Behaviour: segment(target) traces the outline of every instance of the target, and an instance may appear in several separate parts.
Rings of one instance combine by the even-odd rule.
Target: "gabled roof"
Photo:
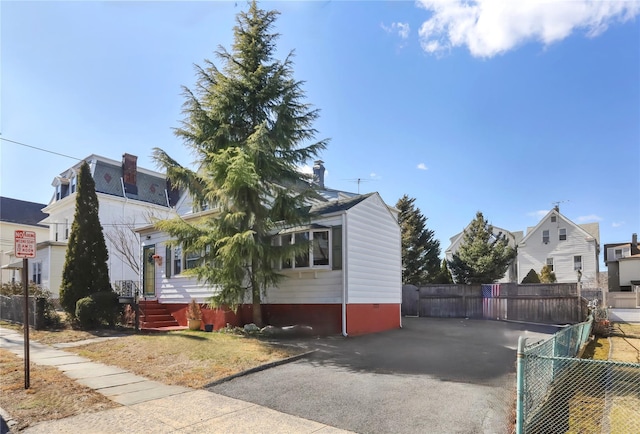
[[[341,212],[349,209],[355,206],[369,197],[377,193],[370,193],[366,194],[350,197],[345,199],[340,199],[318,204],[313,205],[310,210],[311,214],[319,215],[323,215]]]
[[[563,215],[556,209],[554,208],[547,213],[539,222],[535,227],[527,229],[527,233],[524,238],[520,242],[521,244],[526,242],[543,224],[547,219],[554,215],[563,220],[567,224],[572,226],[580,232],[587,238],[593,238],[598,246],[599,244],[599,223],[593,223],[581,225],[576,224]]]
[[[47,227],[47,226],[38,224],[48,216],[41,211],[47,205],[4,197],[0,197],[0,221],[34,226]]]
[[[517,245],[523,237],[522,231],[512,232],[502,228],[495,226],[491,225],[494,234],[501,234],[506,235],[509,240],[510,236],[513,239],[514,245]],[[461,240],[465,232],[471,224],[471,221],[463,230],[463,231],[455,235],[450,238],[450,243],[449,247],[445,251],[445,253],[450,251],[453,246]]]

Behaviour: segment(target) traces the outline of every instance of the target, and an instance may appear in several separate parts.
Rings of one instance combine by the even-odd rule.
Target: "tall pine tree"
[[[76,313],[76,302],[80,299],[101,291],[111,291],[108,266],[108,253],[102,227],[99,220],[99,204],[95,188],[95,183],[92,177],[87,163],[83,162],[79,171],[76,198],[75,214],[69,237],[60,291],[60,302],[63,309],[71,319],[75,319]]]
[[[184,252],[202,254],[199,265],[187,272],[218,289],[213,301],[217,304],[238,305],[249,295],[253,303],[253,322],[261,326],[261,296],[267,288],[277,284],[282,276],[272,267],[275,262],[310,246],[301,244],[281,246],[272,244],[272,234],[279,229],[307,222],[309,217],[303,212],[306,199],[315,193],[309,178],[296,169],[315,157],[326,145],[326,140],[312,142],[316,132],[312,125],[319,112],[304,102],[303,83],[293,78],[292,52],[282,62],[273,58],[278,34],[271,31],[279,12],[261,10],[253,1],[247,10],[237,15],[231,52],[221,47],[215,53],[223,69],[206,59],[204,67],[196,67],[197,82],[193,91],[185,87],[184,120],[175,132],[192,150],[200,169],[196,172],[182,166],[160,149],[153,150],[156,161],[167,170],[167,175],[175,185],[188,189],[195,203],[209,205],[218,212],[196,222],[186,222],[180,219],[159,222],[156,227],[169,233]],[[290,188],[304,184],[305,189]]]
[[[493,234],[493,228],[483,216],[482,212],[477,212],[476,217],[464,231],[463,240],[457,252],[453,254],[452,260],[448,262],[449,268],[457,283],[492,283],[503,277],[511,262],[515,259],[516,253],[515,249],[509,246],[506,234]]]
[[[417,285],[433,282],[437,279],[440,269],[440,245],[438,240],[434,238],[434,232],[426,227],[427,218],[422,215],[419,208],[416,208],[414,203],[416,199],[405,195],[396,203],[396,208],[400,211],[399,222],[401,229],[403,276],[403,283]]]

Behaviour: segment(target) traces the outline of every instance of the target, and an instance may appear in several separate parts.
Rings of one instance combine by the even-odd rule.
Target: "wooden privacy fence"
[[[455,318],[466,318],[520,321],[553,324],[577,323],[583,320],[587,309],[578,295],[577,284],[573,283],[563,284],[531,284],[519,285],[514,282],[505,284],[479,285],[426,285],[419,287],[408,285],[403,285],[402,304],[402,314],[408,316]]]

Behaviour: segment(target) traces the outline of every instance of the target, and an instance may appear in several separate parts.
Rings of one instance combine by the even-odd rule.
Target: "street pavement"
[[[100,412],[84,414],[58,420],[39,423],[22,431],[29,434],[76,433],[106,434],[119,433],[314,433],[324,434],[347,432],[321,423],[277,411],[238,399],[231,398],[207,391],[167,385],[136,375],[116,367],[94,362],[69,352],[30,340],[29,358],[32,363],[56,367],[69,377],[123,406]],[[24,358],[24,344],[23,335],[13,330],[0,327],[0,348],[11,351],[20,357]],[[67,348],[71,345],[60,345]]]

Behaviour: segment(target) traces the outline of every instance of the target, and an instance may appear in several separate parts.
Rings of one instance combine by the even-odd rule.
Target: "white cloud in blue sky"
[[[536,220],[539,220],[546,216],[549,211],[550,210],[538,210],[536,211],[528,212],[527,215],[528,216],[536,218]]]
[[[579,216],[577,219],[578,223],[594,222],[598,222],[604,220],[600,216],[593,214],[589,214],[591,215]]]
[[[624,22],[640,15],[640,1],[596,1],[588,0],[554,1],[525,0],[509,1],[481,0],[418,0],[418,5],[432,13],[431,17],[423,22],[418,32],[422,48],[428,53],[441,54],[457,47],[466,47],[474,57],[491,57],[508,51],[526,42],[539,41],[546,45],[562,40],[577,31],[584,31],[588,37],[597,36],[606,30],[613,22]]]
[[[626,223],[623,221],[619,221],[617,222],[613,222],[612,225],[613,228],[617,228],[622,226]]]
[[[398,22],[393,22],[389,27],[383,23],[381,25],[382,29],[389,33],[396,33],[403,39],[407,39],[410,34],[410,26],[408,23]]]
[[[418,169],[423,170],[428,170],[428,167],[423,163],[419,163],[417,166]]]

